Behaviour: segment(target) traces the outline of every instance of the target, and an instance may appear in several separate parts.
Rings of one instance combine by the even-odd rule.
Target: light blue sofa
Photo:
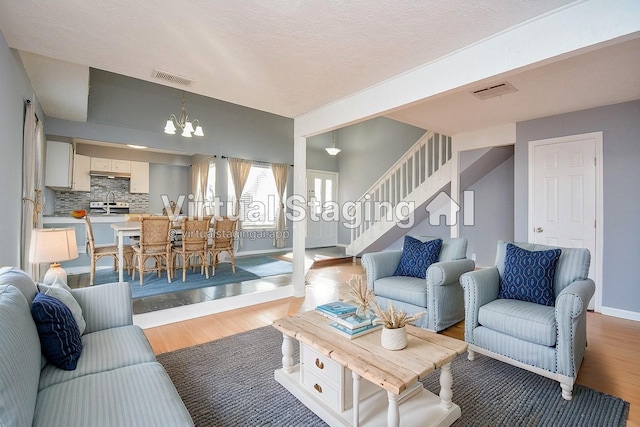
[[[75,371],[65,371],[48,364],[42,355],[38,333],[29,308],[38,288],[26,273],[14,268],[3,268],[0,272],[0,418],[0,425],[10,427],[17,426],[78,427],[103,426],[192,426],[193,422],[164,368],[156,360],[148,341],[140,328],[132,324],[130,291],[128,283],[116,283],[71,290],[81,307],[87,325],[82,340],[83,349]]]
[[[366,272],[369,287],[373,289],[377,302],[385,308],[390,302],[398,309],[404,310],[410,315],[426,310],[426,314],[417,320],[414,325],[434,331],[440,331],[459,322],[464,319],[464,297],[463,290],[459,282],[460,275],[475,268],[474,260],[466,259],[467,238],[444,238],[442,244],[438,260],[427,269],[426,279],[403,276],[393,276],[399,263],[402,254],[401,250],[386,251],[364,254],[361,259],[362,265]],[[427,241],[435,239],[435,237],[415,237],[422,241]]]
[[[586,347],[586,318],[587,306],[595,291],[595,282],[587,278],[590,261],[590,252],[583,248],[563,248],[557,263],[553,283],[555,302],[554,307],[521,300],[498,298],[500,285],[504,273],[507,242],[499,241],[497,247],[496,266],[464,274],[460,279],[465,293],[465,339],[469,344],[469,360],[473,360],[477,352],[536,373],[560,382],[563,398],[569,401],[572,397],[572,391]],[[527,243],[514,243],[519,247],[529,251],[556,249],[556,247]]]

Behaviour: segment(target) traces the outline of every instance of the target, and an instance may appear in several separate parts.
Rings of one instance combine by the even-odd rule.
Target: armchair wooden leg
[[[572,393],[573,385],[571,384],[560,383],[560,384],[562,391],[562,397],[566,400],[572,400]]]
[[[468,360],[471,361],[475,360],[475,352],[471,350],[468,350]]]

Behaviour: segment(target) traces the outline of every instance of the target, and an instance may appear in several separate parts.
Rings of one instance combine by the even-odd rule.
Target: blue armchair
[[[398,309],[403,309],[410,315],[423,311],[428,312],[414,323],[417,326],[434,331],[440,331],[464,319],[464,297],[463,290],[459,282],[460,275],[474,269],[475,265],[474,261],[466,258],[467,238],[444,238],[437,261],[429,266],[426,273],[426,279],[404,276],[394,276],[402,255],[402,251],[398,250],[364,254],[361,259],[363,267],[366,271],[368,284],[376,296],[376,301],[384,308],[390,301]],[[429,241],[437,238],[431,237],[419,237],[423,241]]]
[[[571,400],[573,387],[586,347],[586,313],[588,304],[595,291],[595,282],[587,278],[590,261],[590,252],[583,248],[560,248],[528,243],[516,243],[508,248],[508,243],[500,241],[497,247],[496,266],[463,274],[460,280],[464,289],[465,309],[465,339],[469,344],[468,359],[473,361],[477,352],[536,373],[560,382],[563,399]],[[516,248],[532,251],[534,256],[545,251],[562,250],[555,264],[555,272],[549,273],[550,291],[550,306],[526,300],[515,299],[510,295],[503,294],[513,281],[510,277],[511,271],[517,268],[526,273],[518,283],[527,282],[528,289],[534,269],[529,268],[527,253]],[[539,298],[543,293],[537,289],[532,295]]]

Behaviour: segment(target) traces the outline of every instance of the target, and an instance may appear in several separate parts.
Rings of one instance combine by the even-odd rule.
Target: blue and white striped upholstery
[[[20,282],[20,288],[10,285],[0,285],[0,426],[90,427],[95,426],[194,426],[190,416],[165,370],[156,360],[151,347],[140,327],[132,325],[130,290],[128,283],[116,283],[71,290],[81,307],[88,327],[82,337],[83,350],[75,370],[65,371],[42,362],[40,341],[27,298],[32,298],[36,288],[29,276],[17,269],[0,269],[0,282]]]
[[[76,369],[72,371],[65,371],[48,364],[42,371],[39,388],[41,390],[50,386],[85,375],[107,371],[122,367],[141,363],[152,362],[156,360],[153,351],[141,329],[137,326],[132,325],[108,329],[82,336],[83,350]]]
[[[12,285],[1,285],[0,290],[0,326],[2,331],[0,335],[0,426],[27,426],[31,424],[36,401],[41,362],[41,355],[38,333],[30,312],[29,304],[21,291]]]
[[[193,423],[173,384],[161,365],[156,362],[133,365],[105,372],[98,375],[88,375],[49,387],[39,392],[33,426],[54,427],[102,427],[125,426],[147,427],[168,426],[192,426]]]
[[[461,276],[460,282],[464,288],[465,310],[465,341],[470,342],[470,350],[502,357],[507,361],[518,362],[539,373],[544,370],[544,375],[561,382],[564,399],[571,399],[571,391],[583,357],[586,345],[586,308],[595,291],[595,282],[587,278],[590,260],[589,250],[582,248],[563,248],[557,263],[554,279],[555,306],[546,306],[518,300],[498,299],[498,292],[504,268],[507,243],[500,241],[497,246],[496,267],[466,273]],[[526,243],[513,243],[518,246],[529,251],[556,249],[550,246]]]
[[[84,288],[72,289],[71,293],[78,302],[81,307],[86,323],[85,334],[110,328],[129,325],[133,324],[131,297],[131,291],[128,283],[124,282],[122,283],[113,283]]]
[[[498,299],[480,307],[478,318],[479,323],[488,328],[507,335],[545,346],[554,346],[556,342],[556,332],[555,311],[554,307],[523,301],[508,299]]]
[[[411,315],[426,310],[426,315],[420,318],[414,325],[436,331],[440,331],[464,319],[464,299],[463,290],[459,282],[459,278],[462,273],[473,270],[475,266],[474,262],[465,258],[466,254],[467,242],[466,238],[444,238],[438,260],[427,269],[427,279],[401,276],[393,276],[401,257],[402,251],[387,251],[364,254],[361,259],[362,264],[366,272],[369,287],[373,290],[380,305],[386,307],[391,302],[397,309],[403,309]],[[415,236],[423,242],[437,238],[426,236]]]

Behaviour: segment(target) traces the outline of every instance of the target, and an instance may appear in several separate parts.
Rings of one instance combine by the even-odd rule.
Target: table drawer
[[[310,368],[303,366],[303,372],[302,379],[304,388],[319,399],[323,401],[335,410],[341,411],[340,404],[340,394],[333,384],[325,379],[317,376],[315,374]]]
[[[344,368],[336,362],[305,345],[302,346],[302,365],[316,376],[331,383],[333,387],[337,388],[342,377]]]

